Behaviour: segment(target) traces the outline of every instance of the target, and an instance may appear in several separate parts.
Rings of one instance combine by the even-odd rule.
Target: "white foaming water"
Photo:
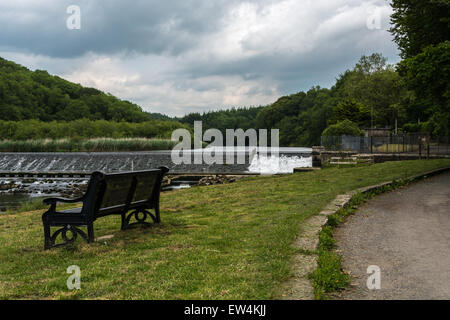
[[[254,156],[248,169],[252,173],[270,174],[283,173],[293,173],[294,168],[301,167],[312,167],[312,157],[290,156],[283,155],[279,156],[267,156],[257,155]]]

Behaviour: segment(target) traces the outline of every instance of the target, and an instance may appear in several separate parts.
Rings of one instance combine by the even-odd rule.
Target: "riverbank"
[[[12,175],[2,179],[0,174],[0,212],[4,212],[8,210],[12,212],[22,212],[29,208],[42,208],[42,198],[47,197],[54,196],[66,198],[76,198],[82,196],[86,190],[90,175],[79,176],[68,174],[64,175],[40,174],[38,178],[37,175],[31,174],[22,177],[16,177]],[[252,175],[234,174],[230,175],[218,174],[186,174],[182,175],[172,174],[168,174],[163,178],[162,187],[162,191],[168,191],[196,186],[205,186],[235,182]]]
[[[0,140],[0,152],[114,152],[137,151],[171,150],[177,143],[169,139],[143,138],[99,138],[83,139],[65,138],[63,139],[43,139],[21,140]]]
[[[44,252],[41,219],[42,210],[17,214],[0,214],[0,256],[7,258],[0,266],[0,298],[59,299],[63,298],[170,299],[278,299],[282,297],[281,285],[292,277],[293,257],[297,250],[294,243],[305,220],[318,213],[339,194],[358,188],[390,180],[402,178],[450,165],[450,159],[389,162],[350,168],[332,168],[289,175],[251,177],[233,183],[179,190],[161,194],[161,211],[162,223],[151,228],[120,231],[120,217],[106,217],[98,220],[95,225],[96,236],[103,239],[91,244],[77,241],[74,249],[60,248]],[[66,285],[67,275],[66,270],[69,265],[79,265],[82,273],[81,291],[68,291]]]

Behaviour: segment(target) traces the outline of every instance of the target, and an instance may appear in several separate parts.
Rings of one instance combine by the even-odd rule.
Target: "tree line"
[[[67,138],[78,140],[103,137],[110,138],[157,138],[170,139],[173,131],[178,128],[185,128],[190,130],[189,126],[174,121],[152,120],[137,123],[125,122],[119,122],[103,120],[98,120],[80,119],[68,122],[62,121],[53,121],[47,122],[33,119],[20,121],[8,121],[0,120],[0,140],[58,139]]]
[[[393,0],[391,4],[393,9],[390,31],[401,53],[402,61],[396,65],[389,64],[380,52],[361,57],[354,67],[340,74],[331,88],[314,87],[309,90],[285,96],[266,106],[237,108],[201,113],[191,113],[179,118],[172,118],[162,114],[143,112],[139,106],[92,88],[86,88],[39,70],[33,72],[12,62],[0,58],[0,121],[0,139],[56,138],[68,136],[93,137],[169,137],[173,128],[192,127],[195,120],[203,121],[203,129],[216,128],[225,133],[225,129],[280,129],[280,146],[309,146],[319,144],[321,135],[363,134],[366,127],[388,127],[397,132],[427,132],[435,136],[450,136],[450,38],[449,22],[450,0]]]
[[[390,31],[401,53],[402,61],[396,65],[388,64],[386,58],[379,53],[361,57],[356,65],[338,76],[335,83],[330,89],[318,87],[279,98],[276,102],[264,107],[210,112],[202,114],[190,114],[180,119],[181,122],[192,124],[192,120],[203,120],[206,128],[213,127],[221,129],[226,122],[232,128],[239,124],[243,129],[252,128],[280,129],[280,144],[284,146],[309,146],[319,144],[321,135],[362,135],[365,128],[376,127],[388,127],[397,133],[425,132],[435,136],[450,136],[450,0],[393,0],[391,4],[393,9]]]
[[[408,116],[407,107],[408,91],[404,81],[392,65],[387,64],[386,58],[378,53],[368,56],[362,56],[358,63],[351,70],[347,70],[337,78],[335,85],[328,89],[317,86],[305,92],[301,91],[297,93],[282,97],[272,104],[263,107],[234,109],[221,111],[208,112],[201,115],[197,113],[189,114],[177,120],[183,123],[192,125],[194,120],[202,120],[204,129],[215,128],[223,131],[227,128],[234,128],[238,127],[244,129],[252,128],[280,129],[280,146],[310,146],[320,143],[320,136],[324,133],[332,135],[344,133],[355,134],[362,134],[364,128],[368,128],[372,125],[380,127],[395,127],[395,122],[403,130],[403,126],[410,122],[416,120]]]

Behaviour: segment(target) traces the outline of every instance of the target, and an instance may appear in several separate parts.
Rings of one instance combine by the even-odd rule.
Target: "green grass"
[[[16,208],[7,208],[6,214],[22,213],[23,212],[33,211],[47,208],[48,206],[43,203],[42,199],[32,199],[34,200],[27,201],[22,203],[21,205]]]
[[[0,299],[63,299],[67,298],[88,299],[275,299],[281,296],[280,288],[291,276],[292,258],[296,250],[294,243],[301,223],[318,212],[337,195],[357,188],[407,176],[450,165],[450,160],[415,160],[417,161],[391,162],[362,167],[346,168],[330,168],[318,171],[267,177],[253,177],[230,184],[199,187],[163,193],[161,199],[162,224],[151,227],[120,231],[120,217],[112,216],[100,219],[94,224],[96,236],[115,235],[112,239],[88,244],[78,239],[74,247],[59,248],[43,251],[43,231],[41,223],[41,211],[0,215]],[[81,269],[81,290],[69,291],[66,286],[67,275],[66,270],[69,265],[78,265]],[[332,257],[322,259],[336,264]]]
[[[166,139],[132,138],[103,138],[81,139],[71,139],[59,139],[55,140],[51,139],[23,140],[0,140],[0,152],[106,152],[131,151],[171,150],[177,142]]]
[[[318,255],[317,268],[308,275],[312,283],[315,299],[329,299],[331,294],[346,288],[350,282],[350,276],[344,273],[342,269],[341,257],[338,253],[334,251],[336,242],[333,236],[334,229],[349,215],[354,213],[358,205],[359,205],[368,199],[369,195],[360,193],[354,195],[347,206],[338,210],[337,212],[329,216],[326,224],[319,233],[319,241],[317,253]]]
[[[7,209],[5,213],[2,214],[6,214],[10,215],[25,212],[34,211],[43,209],[47,209],[49,206],[44,204],[43,202],[43,198],[39,198],[37,199],[32,199],[28,201],[23,202],[20,206],[13,208],[5,208]],[[68,208],[72,208],[75,206],[72,204],[62,204],[57,208],[64,209]]]

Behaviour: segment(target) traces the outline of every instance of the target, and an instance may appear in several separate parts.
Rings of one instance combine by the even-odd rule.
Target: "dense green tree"
[[[113,138],[134,138],[138,137],[149,138],[171,138],[171,134],[175,129],[182,128],[190,130],[188,126],[175,121],[159,120],[152,120],[136,123],[101,120],[78,119],[70,122],[62,121],[56,121],[46,122],[34,119],[29,120],[15,121],[6,121],[0,120],[0,140],[16,140],[39,139],[44,139],[48,138],[52,139],[73,138],[83,139],[88,138],[108,137]]]
[[[410,123],[403,127],[408,130],[415,128],[414,123],[426,122],[427,126],[421,126],[422,129],[426,128],[435,135],[450,135],[450,92],[449,88],[450,72],[450,0],[431,0],[427,1],[417,0],[393,0],[392,5],[394,12],[391,17],[392,26],[390,30],[400,50],[403,59],[398,66],[399,73],[404,79],[407,86],[414,94],[409,96],[406,107]]]
[[[322,134],[324,136],[340,136],[344,135],[355,136],[360,136],[364,134],[364,132],[360,129],[359,128],[357,124],[347,119],[344,120],[330,126],[325,129]]]
[[[399,71],[405,78],[409,86],[415,93],[415,98],[410,105],[418,122],[430,121],[430,129],[434,135],[439,135],[444,136],[450,134],[450,41],[446,41],[438,45],[426,47],[420,54],[402,61],[399,66]]]
[[[396,120],[402,123],[405,119],[405,107],[402,103],[409,93],[403,80],[395,70],[393,66],[386,64],[386,59],[380,54],[376,53],[369,56],[362,56],[354,68],[341,75],[337,82],[335,89],[338,97],[344,101],[349,100],[362,104],[370,110],[373,117],[373,126],[394,127]],[[355,121],[362,125],[369,126],[372,123]],[[349,119],[353,121],[356,119]]]
[[[334,124],[340,121],[347,119],[355,123],[361,127],[370,127],[371,123],[371,112],[370,108],[354,100],[344,100],[337,105],[333,110],[333,114],[328,123],[330,124]]]
[[[411,58],[422,52],[425,47],[437,45],[449,39],[450,13],[450,0],[392,0],[391,5],[394,11],[391,17],[391,26],[390,30],[401,52],[402,58]]]

